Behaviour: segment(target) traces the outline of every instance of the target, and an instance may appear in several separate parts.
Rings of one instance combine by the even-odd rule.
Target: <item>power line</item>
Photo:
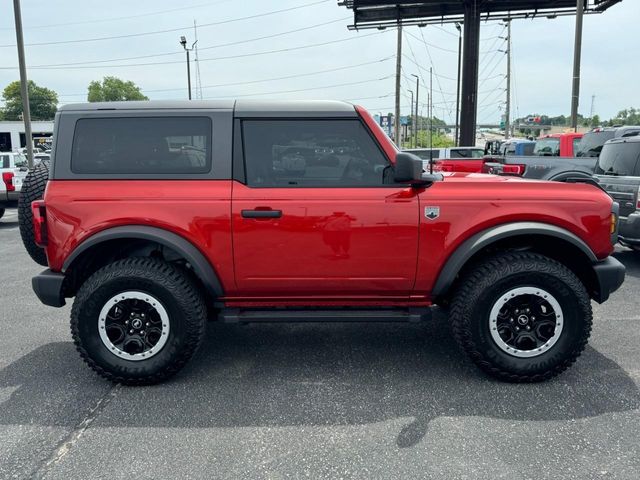
[[[299,89],[275,91],[271,92],[264,92],[248,94],[208,97],[203,97],[206,99],[210,99],[215,98],[219,99],[224,98],[237,98],[253,96],[274,95],[288,93],[292,93],[333,88],[370,83],[385,80],[396,76],[392,74],[383,77],[360,81],[314,87]]]
[[[193,8],[197,8],[205,6],[213,6],[231,1],[232,0],[221,0],[214,2],[209,2],[193,5],[183,6],[166,10],[157,11],[134,15],[130,15],[118,17],[113,17],[101,19],[78,21],[74,22],[40,25],[36,25],[23,27],[23,29],[43,29],[64,26],[80,25],[98,23],[104,23],[112,21],[125,20],[136,18],[147,17],[161,14],[187,10]],[[13,30],[14,27],[0,27],[0,30]]]
[[[433,64],[433,60],[430,52],[429,47],[424,37],[422,30],[420,32],[422,39],[424,45],[431,65],[432,71],[436,69]],[[444,101],[446,101],[443,94],[440,79],[436,76],[436,81],[440,92]],[[449,106],[448,104],[449,110],[449,117],[450,121],[453,121],[453,100]],[[433,98],[432,101],[433,103]]]
[[[177,28],[137,33],[100,37],[96,37],[84,39],[67,40],[51,42],[44,42],[25,44],[25,46],[37,46],[54,45],[78,43],[94,42],[98,41],[137,37],[188,30],[191,26]],[[215,22],[207,23],[200,25],[201,28],[230,23],[268,16],[291,11],[326,3],[330,0],[320,0],[317,1],[283,9],[271,11],[259,14],[231,19]],[[8,45],[0,45],[0,48],[16,47],[15,43]]]
[[[212,49],[242,44],[267,39],[316,28],[346,20],[348,17],[343,18],[295,29],[259,37],[252,38],[234,42],[231,42],[204,47],[198,47],[199,51]],[[99,60],[54,64],[33,65],[28,68],[43,68],[64,67],[80,65],[88,65],[102,63],[150,58],[175,55],[182,55],[182,51],[169,52],[129,57],[116,58],[112,59]]]
[[[384,62],[395,57],[391,56],[380,59],[353,65],[342,66],[329,69],[321,70],[310,72],[263,79],[238,82],[234,82],[209,85],[205,85],[200,88],[205,89],[223,87],[254,84],[280,80],[304,77],[350,69]],[[186,86],[179,88],[159,89],[143,90],[143,93],[169,92],[172,91],[182,91],[186,90]],[[77,96],[86,96],[86,93],[79,93],[75,94],[58,94],[62,97]]]
[[[357,39],[369,37],[375,35],[381,35],[387,32],[385,31],[369,33],[368,34],[355,36],[331,41],[273,50],[226,56],[206,58],[199,59],[200,62],[234,59],[251,57],[276,53],[280,53],[340,43]],[[84,69],[101,68],[114,68],[162,65],[175,64],[180,64],[184,62],[180,61],[153,62],[126,64],[104,65],[80,66],[67,66],[40,68],[34,67],[29,68],[36,70]],[[14,70],[16,67],[0,67],[0,70]]]

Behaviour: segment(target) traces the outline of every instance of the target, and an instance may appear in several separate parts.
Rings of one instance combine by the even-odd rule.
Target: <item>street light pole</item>
[[[419,121],[418,116],[419,94],[419,76],[418,76],[414,74],[410,74],[416,78],[416,88],[415,111],[415,121],[414,144],[414,148],[418,148],[418,133]]]
[[[460,24],[456,22],[455,26],[459,33],[458,52],[457,84],[456,116],[455,135],[455,146],[459,146],[459,127],[460,105],[460,85],[461,65],[462,43],[462,29]]]
[[[192,98],[191,82],[190,73],[190,51],[193,49],[197,42],[197,39],[191,46],[191,48],[187,48],[187,41],[185,36],[180,36],[180,43],[183,47],[186,53],[187,70],[188,90],[188,99],[191,100]]]
[[[33,169],[33,139],[31,129],[30,109],[28,91],[28,81],[26,71],[26,66],[23,37],[21,12],[19,0],[14,0],[14,13],[19,62],[21,93],[23,108],[23,119],[25,127],[25,141],[27,152],[28,168]]]

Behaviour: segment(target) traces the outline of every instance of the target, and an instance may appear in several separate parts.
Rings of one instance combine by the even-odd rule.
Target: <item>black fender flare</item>
[[[557,238],[566,241],[576,247],[585,254],[592,263],[599,261],[596,256],[585,242],[573,233],[561,227],[549,224],[536,222],[513,222],[492,227],[478,233],[465,240],[453,253],[446,262],[439,274],[432,292],[434,298],[446,295],[459,273],[470,258],[479,251],[495,242],[506,238],[525,235],[543,235]]]
[[[219,279],[211,264],[200,250],[191,242],[178,234],[160,228],[142,225],[129,225],[109,228],[94,234],[83,241],[74,249],[64,262],[62,270],[66,271],[85,251],[101,243],[117,239],[141,239],[156,242],[174,250],[184,257],[191,266],[195,274],[202,282],[209,294],[215,298],[223,296],[223,289]]]

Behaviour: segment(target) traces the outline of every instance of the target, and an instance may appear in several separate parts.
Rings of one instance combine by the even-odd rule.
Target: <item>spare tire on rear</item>
[[[34,261],[43,266],[48,266],[45,250],[36,244],[33,227],[33,216],[31,208],[31,203],[36,200],[42,200],[49,175],[49,171],[50,161],[44,160],[33,168],[27,175],[23,183],[18,203],[18,214],[20,234],[24,245],[28,253]]]

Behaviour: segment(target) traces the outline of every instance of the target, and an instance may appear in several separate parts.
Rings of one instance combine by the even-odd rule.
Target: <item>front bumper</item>
[[[640,245],[640,212],[630,214],[628,217],[621,217],[619,220],[619,232],[618,237],[621,243],[629,245]]]
[[[56,307],[63,307],[66,303],[63,293],[63,287],[64,275],[47,269],[32,278],[32,288],[41,302],[46,305]]]
[[[625,266],[616,259],[612,257],[608,257],[607,259],[596,263],[593,266],[597,281],[597,290],[594,294],[594,299],[599,303],[603,303],[609,298],[610,294],[616,291],[621,286],[624,281],[625,275]]]

